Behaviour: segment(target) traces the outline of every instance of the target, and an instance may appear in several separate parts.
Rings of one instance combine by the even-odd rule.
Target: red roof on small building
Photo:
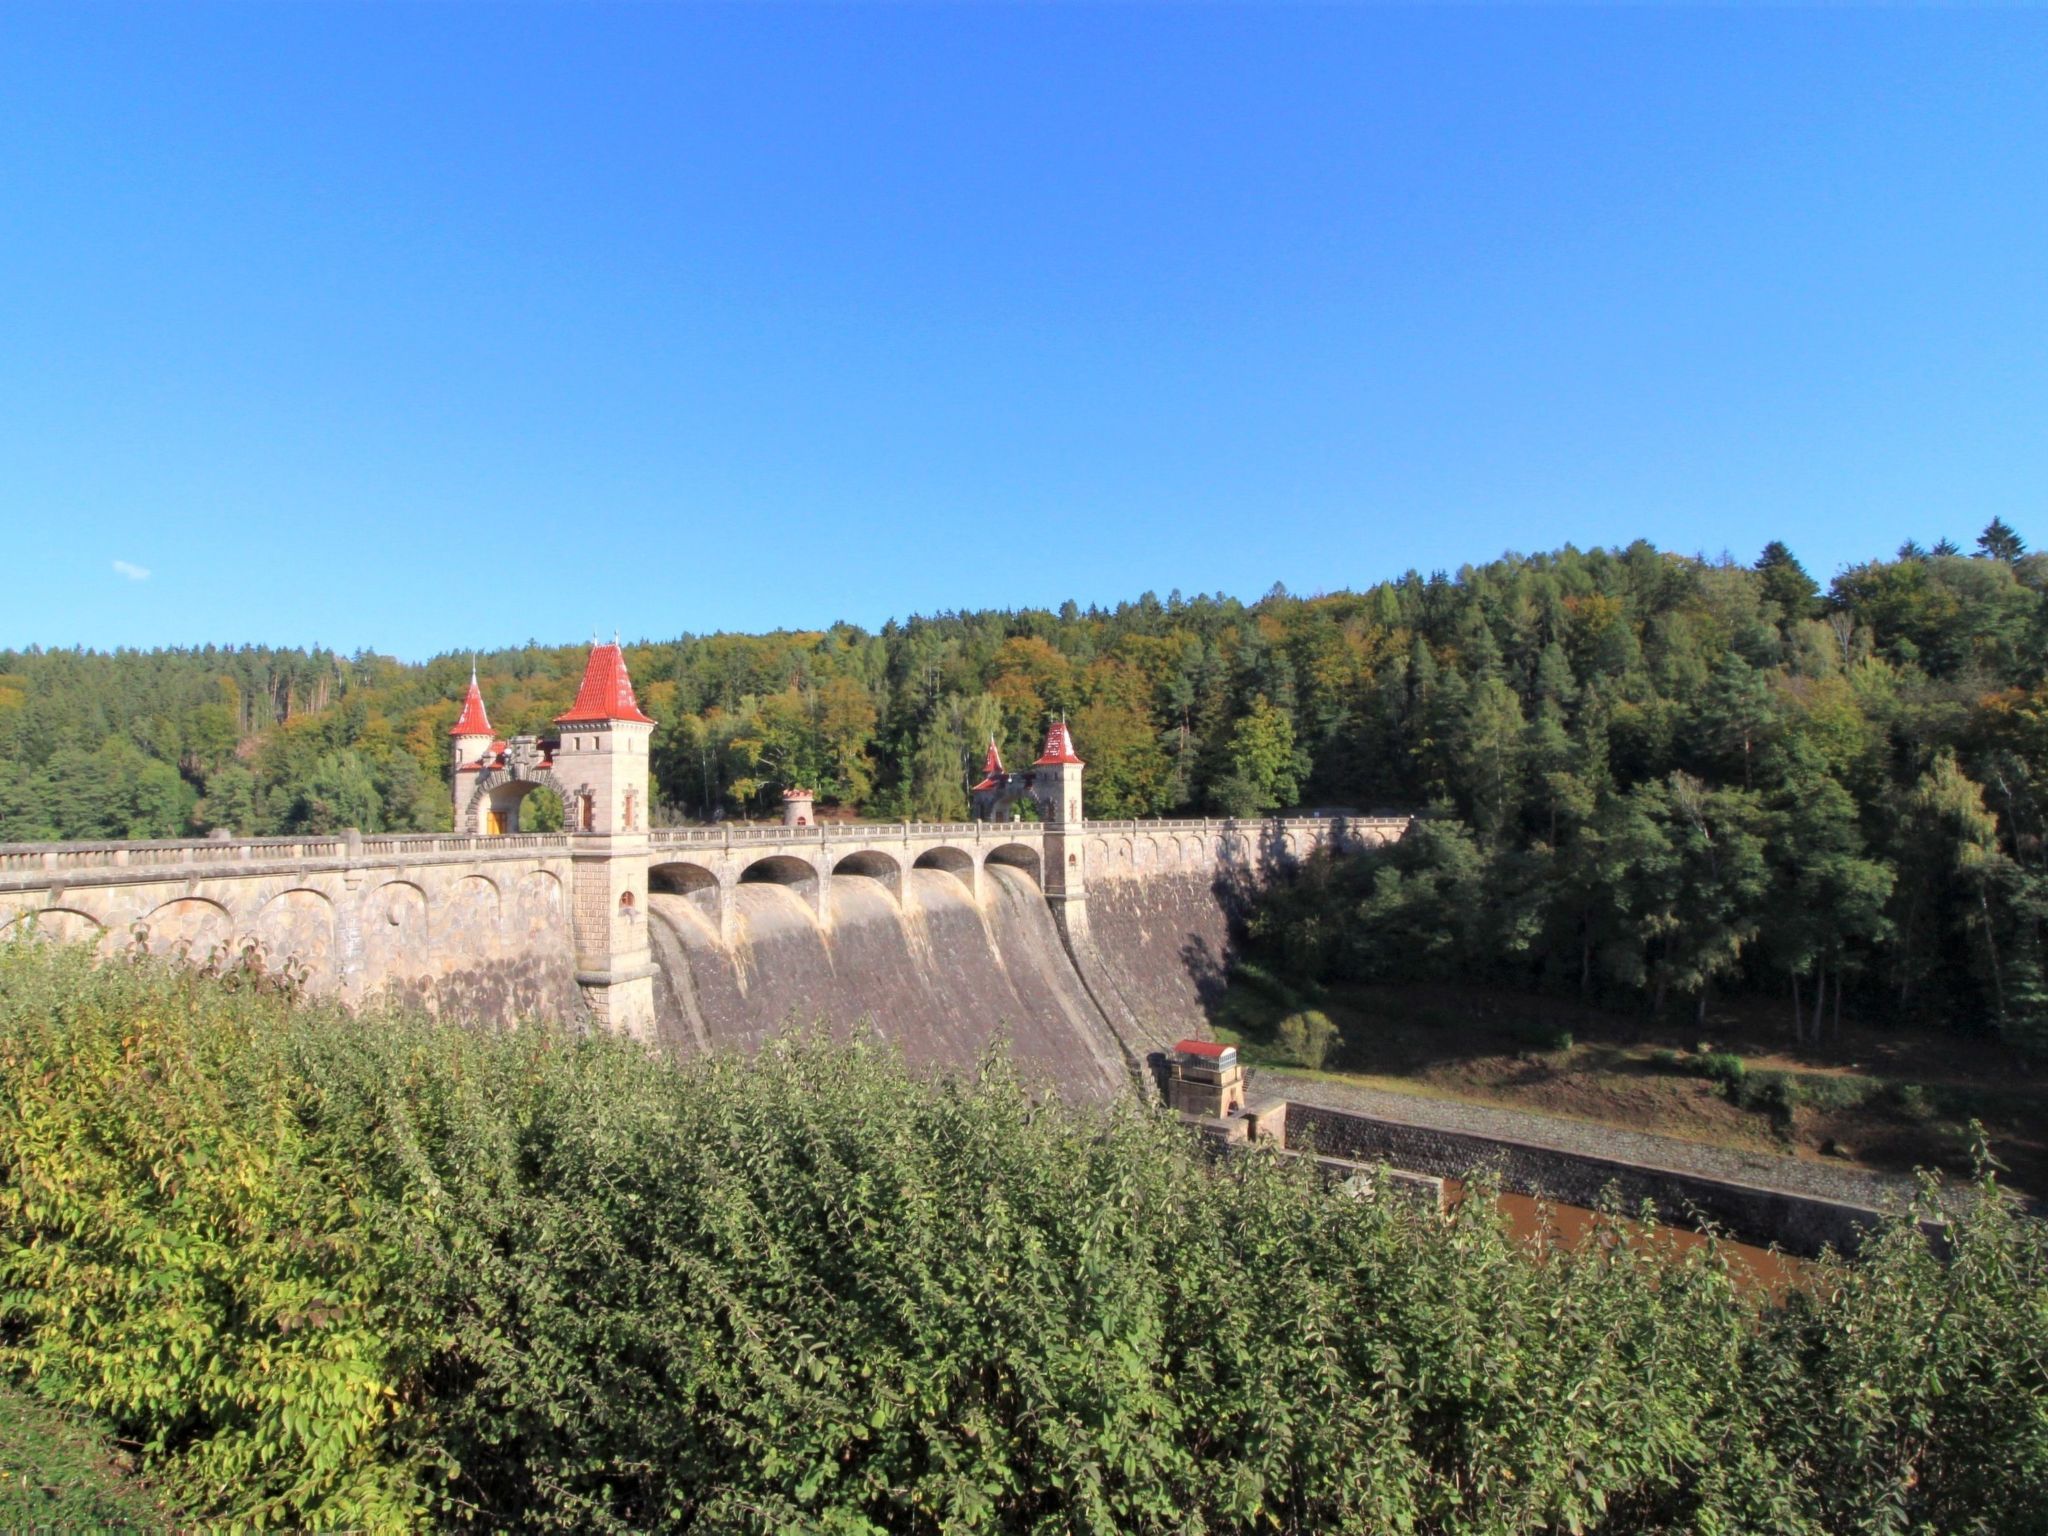
[[[453,736],[491,736],[494,730],[489,723],[474,670],[461,714],[449,733]]]
[[[813,790],[797,787],[792,787],[782,791],[782,799],[786,801],[803,800],[815,800],[815,794]]]
[[[1176,1043],[1174,1050],[1176,1054],[1195,1056],[1210,1059],[1219,1059],[1226,1054],[1234,1051],[1235,1047],[1216,1042],[1191,1039],[1182,1039]]]
[[[1085,766],[1075,753],[1067,724],[1063,719],[1054,721],[1049,728],[1042,754],[1032,766],[1071,764]]]
[[[985,759],[983,780],[972,787],[975,792],[999,788],[1005,771],[1002,763],[996,739],[991,734]]]
[[[639,710],[620,645],[615,642],[595,646],[591,652],[577,696],[570,710],[554,718],[557,725],[607,722],[656,723]]]

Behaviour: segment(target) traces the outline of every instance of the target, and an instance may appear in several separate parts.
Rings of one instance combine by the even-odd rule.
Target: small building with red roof
[[[1165,1058],[1165,1089],[1168,1106],[1183,1114],[1206,1118],[1223,1118],[1243,1108],[1245,1101],[1245,1078],[1236,1047],[1222,1043],[1191,1038],[1179,1040]]]

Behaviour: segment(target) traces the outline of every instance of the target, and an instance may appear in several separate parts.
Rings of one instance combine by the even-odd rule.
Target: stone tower
[[[474,665],[460,716],[451,730],[453,758],[453,827],[459,832],[474,830],[464,825],[465,813],[479,777],[497,741],[487,716]]]
[[[640,1038],[652,1038],[654,1020],[653,966],[647,933],[649,745],[655,722],[638,708],[621,648],[616,641],[592,648],[574,705],[555,720],[561,737],[553,752],[553,774],[569,791],[565,809],[573,870],[571,912],[577,983],[599,1024]]]
[[[1031,789],[1043,830],[1043,889],[1063,932],[1072,940],[1075,929],[1085,929],[1085,848],[1082,780],[1085,763],[1076,755],[1067,723],[1061,718],[1051,723],[1041,755],[1031,766]]]

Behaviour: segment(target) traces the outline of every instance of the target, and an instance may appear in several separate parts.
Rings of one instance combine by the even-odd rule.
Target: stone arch
[[[1023,843],[1012,843],[998,846],[988,850],[983,863],[1018,870],[1028,876],[1034,885],[1043,886],[1042,857],[1039,849]]]
[[[902,863],[893,855],[876,850],[857,850],[839,859],[831,868],[835,878],[844,875],[876,880],[883,884],[900,902],[902,894]]]
[[[17,912],[0,924],[0,939],[32,929],[37,936],[59,943],[91,942],[97,947],[104,947],[107,940],[106,925],[92,915],[73,908],[50,907]]]
[[[429,968],[431,928],[426,893],[422,887],[410,881],[395,878],[376,887],[365,900],[361,930],[365,975],[385,980],[415,976]]]
[[[331,962],[334,937],[333,902],[321,891],[297,886],[272,896],[257,912],[248,932],[264,964],[274,970],[290,960],[315,976],[326,977]]]
[[[509,904],[515,936],[522,936],[529,941],[562,930],[565,904],[562,882],[551,870],[535,869],[518,876]]]
[[[940,846],[927,849],[913,861],[913,869],[939,870],[951,874],[960,881],[972,895],[979,895],[978,871],[974,855],[964,850],[950,846]]]
[[[185,896],[161,903],[141,920],[142,939],[152,954],[181,954],[193,959],[205,959],[214,950],[228,944],[231,935],[232,921],[228,910],[218,902],[203,897]]]
[[[742,868],[737,881],[738,885],[774,885],[789,891],[812,913],[813,920],[822,924],[826,917],[822,900],[823,884],[818,867],[810,860],[786,854],[770,854],[753,860]]]
[[[672,894],[689,894],[718,886],[719,880],[712,871],[700,865],[687,862],[665,862],[651,866],[648,873],[649,890]]]
[[[482,873],[471,873],[461,877],[450,887],[441,903],[441,921],[435,925],[438,932],[465,951],[471,949],[473,940],[483,938],[495,946],[503,915],[502,893],[497,883]]]
[[[535,788],[546,788],[555,793],[562,803],[566,824],[574,831],[576,796],[554,771],[544,769],[530,774],[515,774],[507,770],[493,769],[480,774],[465,805],[458,832],[475,833],[481,830],[480,821],[483,810],[503,790],[522,785],[520,800]]]
[[[712,870],[704,866],[688,862],[664,862],[651,866],[648,876],[651,909],[659,910],[662,904],[652,899],[657,896],[674,896],[687,898],[691,906],[704,915],[717,932],[723,923],[725,898],[723,883]]]
[[[815,887],[818,881],[818,868],[809,860],[785,854],[771,854],[754,860],[742,869],[738,878],[740,884],[769,883],[794,887]]]

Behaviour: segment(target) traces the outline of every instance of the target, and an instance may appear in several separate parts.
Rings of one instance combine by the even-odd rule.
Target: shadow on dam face
[[[805,894],[768,871],[735,887],[731,944],[720,941],[714,913],[671,878],[650,882],[650,935],[657,967],[657,1029],[663,1041],[682,1051],[734,1048],[753,1051],[789,1024],[821,1021],[842,1037],[866,1020],[915,1066],[969,1069],[997,1036],[1007,1034],[1021,1076],[1076,1099],[1105,1099],[1130,1087],[1124,1056],[1070,961],[1032,873],[999,861],[984,867],[979,900],[967,884],[973,873],[926,866],[900,871],[901,902],[881,867],[859,868],[850,859],[835,869],[822,922]]]

